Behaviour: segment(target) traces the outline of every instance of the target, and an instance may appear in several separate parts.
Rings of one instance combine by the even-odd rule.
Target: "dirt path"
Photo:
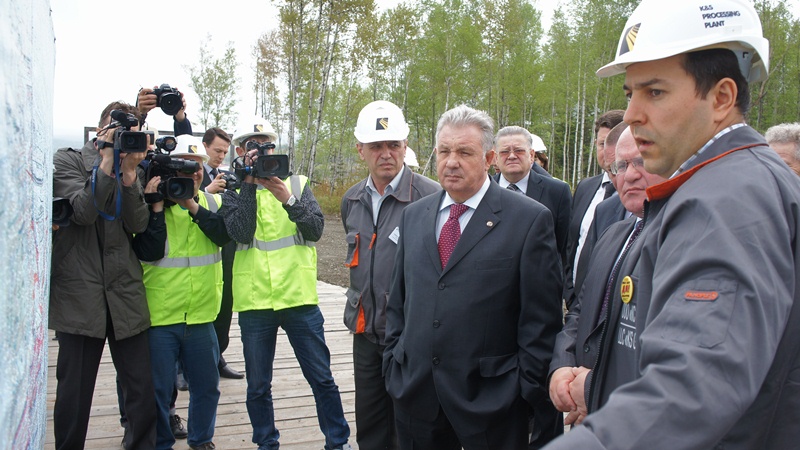
[[[318,263],[318,279],[325,282],[343,287],[347,287],[349,283],[349,275],[348,270],[344,265],[347,249],[344,230],[342,225],[341,218],[337,215],[325,215],[325,224],[323,234],[320,240],[316,243]]]

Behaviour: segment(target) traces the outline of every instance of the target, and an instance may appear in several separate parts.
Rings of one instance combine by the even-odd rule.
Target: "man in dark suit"
[[[550,395],[553,402],[559,410],[570,413],[566,419],[567,423],[580,423],[586,412],[584,398],[574,398],[569,392],[576,377],[591,370],[597,360],[599,344],[606,316],[600,314],[610,274],[634,228],[644,215],[645,189],[666,180],[660,176],[646,172],[643,167],[643,160],[629,127],[618,126],[613,130],[622,129],[615,146],[617,155],[611,169],[616,178],[620,202],[630,216],[626,219],[610,225],[601,236],[591,253],[582,255],[589,261],[582,289],[577,289],[577,298],[566,317],[564,328],[558,336],[551,366]],[[601,216],[595,216],[595,222],[599,220]],[[581,394],[584,388],[580,385]]]
[[[534,158],[533,141],[533,135],[524,128],[516,126],[508,126],[499,130],[495,138],[496,160],[496,165],[500,173],[496,174],[494,178],[500,186],[524,194],[541,203],[549,209],[554,219],[556,241],[562,264],[565,264],[568,226],[571,206],[571,195],[569,187],[566,183],[551,177],[545,177],[532,170]]]
[[[569,290],[571,296],[565,298],[567,305],[571,305],[580,291],[584,279],[589,266],[589,258],[598,239],[609,226],[630,216],[631,214],[622,203],[619,193],[622,192],[624,177],[617,177],[612,167],[616,160],[616,149],[619,138],[628,127],[626,123],[620,122],[606,135],[603,151],[606,167],[612,169],[610,175],[615,192],[595,207],[594,217],[583,243],[574,275],[573,289]]]
[[[472,449],[526,449],[528,406],[540,401],[554,338],[561,323],[561,273],[550,212],[543,205],[496,185],[486,174],[494,157],[492,120],[486,114],[462,105],[443,114],[437,126],[437,174],[445,192],[424,198],[408,206],[403,213],[392,284],[387,308],[386,347],[384,366],[387,391],[394,401],[397,430],[401,448]]]
[[[214,325],[219,344],[220,358],[218,365],[218,369],[221,377],[232,379],[241,379],[245,376],[234,369],[224,360],[223,353],[229,345],[229,334],[232,317],[233,296],[232,291],[232,269],[236,246],[236,242],[232,241],[222,247],[223,269],[223,295],[220,310]],[[212,127],[205,131],[202,141],[209,158],[208,162],[204,164],[203,177],[201,189],[209,193],[222,193],[227,187],[227,182],[222,178],[223,174],[219,168],[230,150],[231,138],[225,131],[218,127]]]
[[[571,215],[568,232],[566,264],[564,268],[565,280],[564,299],[569,299],[573,296],[574,284],[574,279],[579,261],[582,247],[593,219],[596,206],[613,193],[614,188],[604,156],[604,151],[605,140],[611,129],[621,122],[624,114],[624,110],[610,110],[602,115],[596,120],[594,130],[595,136],[597,164],[603,169],[603,173],[583,180],[579,182],[574,192]]]

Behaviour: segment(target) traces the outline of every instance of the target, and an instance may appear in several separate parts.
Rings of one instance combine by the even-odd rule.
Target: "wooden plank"
[[[312,392],[301,371],[285,333],[279,330],[274,367],[273,396],[277,427],[281,434],[281,448],[292,450],[324,448],[324,437],[319,429]],[[354,390],[352,352],[352,337],[341,322],[346,289],[318,281],[321,310],[325,319],[325,338],[331,353],[331,369],[341,394],[344,411],[351,429],[350,443],[355,449]],[[120,425],[116,393],[115,372],[108,348],[106,346],[98,372],[86,444],[86,449],[119,449],[123,431]],[[252,430],[246,408],[246,380],[220,379],[221,396],[217,412],[214,442],[219,449],[252,449],[256,447],[251,441]],[[55,399],[55,368],[58,346],[51,331],[48,352],[47,431],[45,449],[54,449],[52,414]],[[243,372],[245,367],[237,315],[234,314],[230,334],[230,343],[224,358],[236,370]],[[176,406],[180,417],[187,420],[188,392],[179,392]],[[189,449],[185,440],[179,440],[174,447],[175,450]]]

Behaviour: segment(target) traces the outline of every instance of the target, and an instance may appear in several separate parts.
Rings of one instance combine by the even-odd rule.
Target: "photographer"
[[[125,398],[125,405],[131,430],[127,449],[152,448],[155,442],[155,409],[147,332],[150,322],[142,276],[142,268],[130,244],[133,233],[141,233],[147,228],[148,212],[143,199],[142,187],[136,175],[136,167],[146,154],[142,151],[120,152],[121,142],[114,142],[121,123],[111,117],[112,112],[133,119],[129,131],[137,132],[138,109],[125,103],[112,101],[102,112],[95,137],[81,149],[59,149],[54,156],[53,196],[68,199],[73,210],[70,226],[54,231],[50,292],[49,327],[58,333],[57,388],[53,417],[56,449],[82,449],[85,441],[96,377],[106,338]],[[128,134],[119,137],[137,138],[142,135]]]
[[[177,148],[166,158],[150,159],[145,197],[151,208],[150,223],[145,232],[134,237],[134,246],[144,268],[144,280],[152,326],[149,331],[152,372],[157,408],[157,449],[171,449],[175,442],[170,421],[170,405],[176,373],[176,362],[180,362],[189,385],[189,425],[188,444],[193,449],[211,449],[219,397],[217,365],[219,358],[219,350],[213,323],[219,310],[222,287],[222,269],[220,247],[230,241],[223,220],[217,212],[222,206],[222,197],[198,191],[202,180],[203,164],[209,159],[198,139],[184,134],[179,138]],[[164,198],[179,190],[168,187],[177,179],[194,181],[188,198]],[[179,171],[172,166],[183,166]]]
[[[155,108],[160,107],[165,114],[173,116],[174,121],[173,125],[174,135],[192,134],[192,126],[185,113],[186,103],[183,93],[176,89],[166,84],[159,85],[152,88],[143,88],[139,90],[137,98],[137,107],[141,114],[141,122],[144,122],[149,112]]]
[[[350,430],[343,414],[340,394],[330,370],[330,353],[325,343],[322,316],[318,304],[315,242],[321,237],[324,221],[320,208],[309,187],[307,177],[291,176],[284,181],[275,176],[257,178],[247,174],[238,197],[225,195],[226,208],[221,212],[231,237],[239,243],[233,265],[234,309],[238,313],[247,377],[247,407],[253,429],[253,441],[261,450],[278,448],[279,431],[275,428],[271,388],[277,331],[280,326],[285,330],[306,379],[311,386],[316,401],[319,426],[325,437],[325,449],[350,448],[348,441]],[[263,162],[270,162],[277,136],[268,122],[259,118],[251,122],[240,124],[233,140],[237,151],[247,167],[264,167]]]

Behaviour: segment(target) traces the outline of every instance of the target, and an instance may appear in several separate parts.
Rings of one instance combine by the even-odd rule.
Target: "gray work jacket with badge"
[[[347,299],[344,314],[344,323],[353,334],[362,334],[373,343],[383,345],[385,337],[385,313],[395,256],[401,214],[404,208],[413,202],[442,189],[439,183],[414,172],[405,165],[396,191],[386,197],[380,207],[376,226],[373,221],[372,200],[367,188],[366,178],[349,189],[343,197],[341,205],[341,215],[346,235],[348,250],[345,264],[350,270],[350,285],[346,293]]]
[[[49,327],[56,331],[103,339],[107,333],[107,317],[111,316],[115,338],[121,340],[146,331],[151,325],[142,277],[142,267],[131,245],[133,233],[145,232],[149,219],[149,212],[144,200],[143,189],[138,179],[129,187],[122,186],[118,192],[117,178],[107,175],[98,168],[93,194],[91,180],[94,166],[99,164],[100,156],[92,140],[80,150],[66,148],[58,150],[54,156],[53,196],[69,199],[74,211],[69,225],[54,232],[51,271]],[[98,208],[110,216],[116,215],[116,201],[119,194],[122,200],[120,217],[108,221],[98,214]]]
[[[610,325],[588,390],[589,414],[583,423],[549,445],[546,449],[796,449],[800,439],[797,413],[800,409],[800,181],[754,129],[744,126],[721,135],[679,175],[649,188],[644,230],[621,265],[609,307]],[[634,323],[633,331],[621,333],[626,320]],[[622,283],[627,277],[630,283],[622,299]],[[632,368],[615,363],[632,361]],[[620,338],[633,332],[632,339]],[[624,314],[635,307],[635,314]]]

